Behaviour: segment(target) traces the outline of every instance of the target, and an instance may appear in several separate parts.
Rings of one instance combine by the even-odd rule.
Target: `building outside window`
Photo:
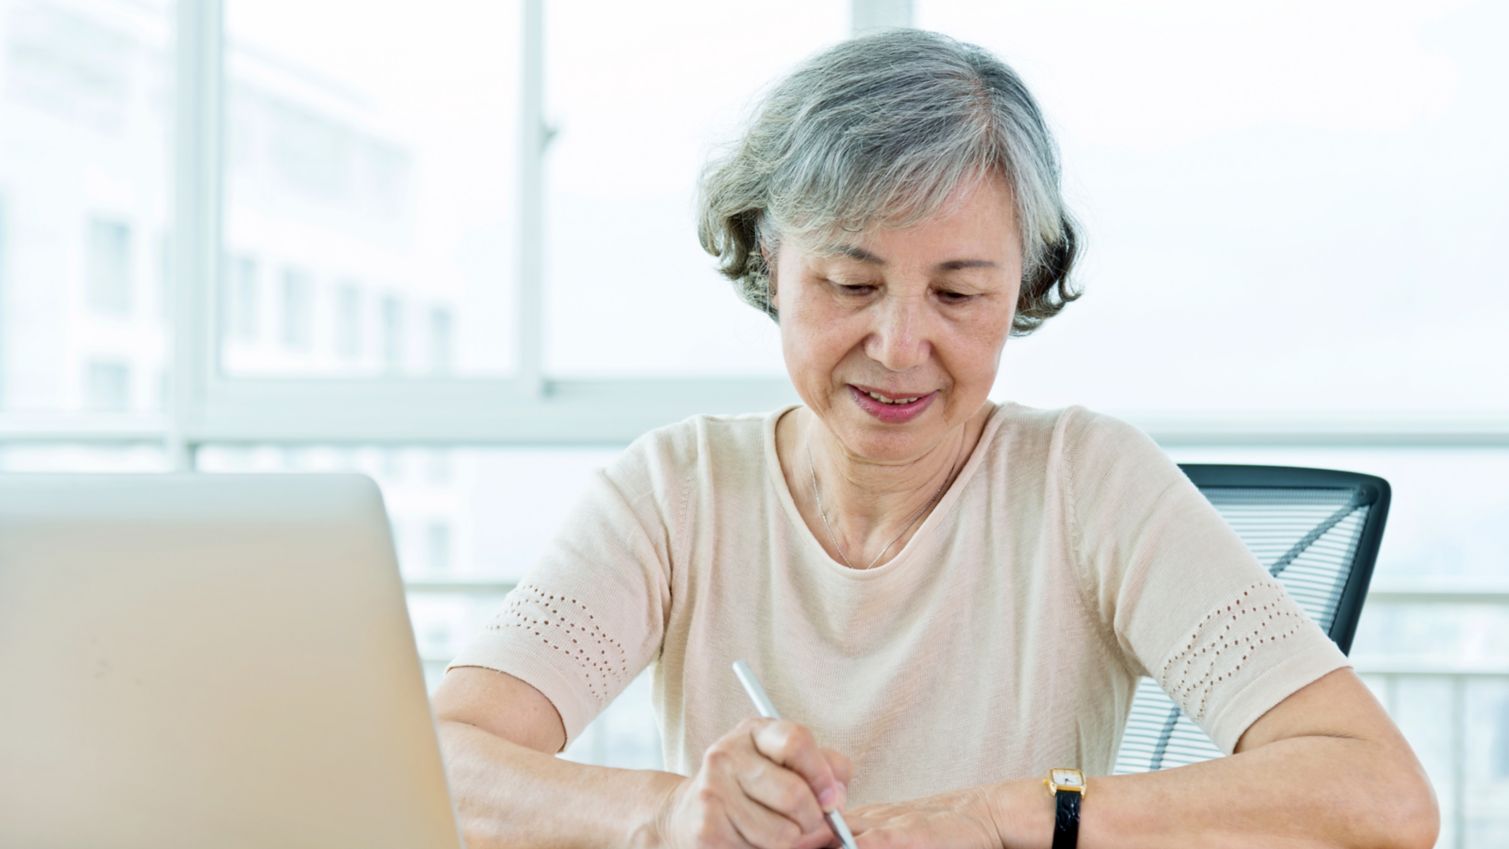
[[[443,486],[451,482],[454,474],[452,454],[450,450],[443,450],[428,451],[425,476],[428,483],[439,486]]]
[[[121,361],[95,360],[88,363],[85,373],[85,408],[92,411],[105,412],[122,412],[130,409],[131,373],[129,365]]]
[[[391,372],[402,368],[404,351],[402,302],[395,296],[387,295],[381,300],[381,312],[383,355],[382,365]]]
[[[285,347],[294,350],[309,350],[313,344],[313,284],[307,273],[297,269],[284,269],[282,281],[282,317],[281,340]]]
[[[336,291],[336,312],[335,349],[337,356],[344,360],[356,360],[360,358],[363,344],[362,297],[360,289],[355,283],[348,282],[340,284]]]
[[[454,323],[452,309],[445,307],[433,307],[430,311],[430,357],[432,370],[436,372],[447,372],[452,370],[454,361]]]
[[[450,572],[452,568],[452,535],[450,526],[444,521],[438,520],[430,522],[427,529],[426,550],[428,567],[430,571],[437,574]]]
[[[1493,750],[1493,769],[1495,778],[1500,780],[1509,781],[1509,694],[1500,699],[1495,734],[1495,740]]]
[[[129,225],[120,221],[91,216],[87,224],[86,249],[87,299],[92,311],[100,315],[125,316],[130,312],[132,304],[131,291],[131,233]]]
[[[159,236],[157,241],[158,249],[158,313],[163,320],[171,319],[173,278],[172,273],[172,257],[173,243],[170,235],[164,234]]]
[[[260,321],[260,310],[258,276],[258,264],[255,258],[245,255],[231,257],[223,286],[225,293],[223,308],[224,328],[233,339],[244,342],[254,342],[258,336]]]

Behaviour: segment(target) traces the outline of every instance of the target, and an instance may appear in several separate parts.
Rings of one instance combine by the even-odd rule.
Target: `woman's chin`
[[[839,439],[851,453],[864,460],[884,464],[909,462],[924,455],[942,442],[942,435],[933,428],[910,427],[903,429],[885,425],[865,424],[840,431]]]

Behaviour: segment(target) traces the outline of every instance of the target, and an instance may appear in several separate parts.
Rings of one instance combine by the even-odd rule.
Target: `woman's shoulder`
[[[1011,400],[999,404],[995,414],[1001,432],[1010,440],[1029,440],[1041,443],[1046,447],[1079,454],[1113,451],[1130,443],[1150,439],[1141,429],[1122,418],[1079,404],[1050,408],[1031,407]]]
[[[1020,481],[1029,469],[1036,468],[1047,474],[1093,476],[1105,473],[1109,468],[1130,463],[1136,466],[1161,462],[1162,452],[1150,437],[1136,426],[1121,418],[1080,404],[1051,408],[1033,406],[1007,401],[999,404],[987,426],[991,435],[986,462],[1012,479]]]
[[[686,475],[698,469],[720,471],[725,474],[736,469],[752,469],[761,467],[765,459],[768,439],[773,438],[774,421],[790,407],[772,411],[731,414],[699,414],[648,431],[632,442],[614,465],[618,469],[661,476],[668,473]]]

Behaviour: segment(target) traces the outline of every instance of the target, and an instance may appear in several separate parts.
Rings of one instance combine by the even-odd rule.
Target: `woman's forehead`
[[[928,210],[898,209],[893,216],[882,216],[862,227],[834,225],[806,229],[781,240],[794,244],[802,254],[814,259],[851,261],[880,266],[890,261],[889,253],[960,254],[946,259],[1005,261],[1020,253],[1020,237],[1015,200],[1010,184],[1003,177],[996,175],[959,189],[937,208]]]
[[[814,264],[840,264],[882,269],[902,265],[921,266],[940,271],[958,271],[976,269],[1018,268],[1021,260],[1020,238],[1014,228],[980,228],[965,232],[945,227],[880,231],[865,234],[849,234],[849,241],[828,240],[818,243],[797,244],[797,252],[803,261]]]

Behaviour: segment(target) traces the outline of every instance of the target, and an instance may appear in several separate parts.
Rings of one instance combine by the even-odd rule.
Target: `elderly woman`
[[[1056,153],[1038,108],[1014,72],[981,49],[935,34],[901,30],[850,40],[811,59],[769,94],[740,144],[703,176],[701,240],[746,299],[778,321],[787,368],[803,404],[763,414],[697,417],[644,435],[596,479],[549,551],[486,630],[456,658],[434,697],[453,790],[469,846],[821,847],[838,845],[823,812],[841,808],[861,847],[1060,847],[1074,844],[1074,812],[1042,786],[1050,767],[1074,767],[1090,777],[1077,814],[1080,846],[1432,846],[1438,821],[1432,792],[1410,748],[1332,643],[1277,586],[1172,461],[1136,428],[1077,406],[1049,411],[987,400],[1008,334],[1026,335],[1078,296],[1067,284],[1077,238],[1060,196]],[[1231,757],[1157,773],[1108,777],[1139,675],[1155,678]],[[553,758],[650,662],[669,773],[602,768]],[[742,657],[755,669],[786,719],[757,720],[729,665]]]

